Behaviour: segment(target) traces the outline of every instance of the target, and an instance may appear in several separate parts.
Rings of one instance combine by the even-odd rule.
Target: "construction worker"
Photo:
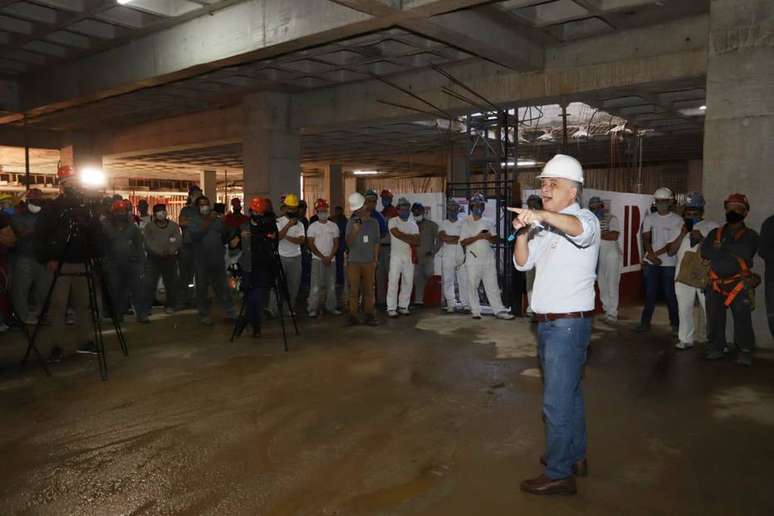
[[[197,185],[193,184],[189,186],[189,191],[186,204],[181,210],[179,216],[179,224],[183,237],[183,245],[178,256],[180,293],[179,298],[180,307],[182,308],[191,304],[194,281],[195,268],[193,248],[193,243],[188,232],[188,228],[190,224],[200,217],[199,211],[196,203],[199,197],[203,195],[201,189]]]
[[[608,321],[618,321],[619,292],[621,269],[621,259],[622,253],[618,241],[620,234],[620,223],[604,204],[600,197],[594,196],[589,200],[588,208],[599,219],[601,231],[600,251],[597,272],[597,277],[602,305]]]
[[[304,226],[300,219],[299,207],[301,202],[296,194],[290,193],[284,197],[285,214],[276,221],[279,233],[278,237],[279,241],[278,250],[287,281],[288,292],[290,297],[288,301],[292,312],[295,312],[295,303],[300,288],[302,269],[302,253],[301,246],[305,244],[306,235]]]
[[[379,306],[386,304],[386,293],[388,281],[389,261],[391,238],[388,229],[388,218],[384,216],[376,209],[378,197],[377,193],[370,188],[365,194],[365,208],[370,210],[370,218],[374,220],[379,224],[381,239],[381,249],[379,255],[379,261],[376,272],[376,302]]]
[[[387,298],[386,297],[388,317],[395,317],[399,315],[410,315],[409,306],[413,287],[415,262],[415,249],[420,243],[418,226],[411,218],[411,205],[407,199],[402,197],[397,203],[398,217],[391,218],[388,225],[391,238]]]
[[[104,225],[103,231],[106,237],[106,248],[105,269],[107,273],[109,292],[114,316],[120,321],[129,310],[130,302],[134,304],[138,322],[148,323],[147,314],[142,313],[140,306],[142,302],[141,278],[144,265],[145,256],[142,238],[139,228],[133,221],[130,202],[127,200],[113,201],[110,219]]]
[[[232,210],[224,217],[224,223],[228,226],[236,230],[246,223],[251,219],[243,213],[241,200],[235,196],[231,201]]]
[[[497,242],[496,230],[493,222],[483,217],[486,201],[482,193],[477,193],[471,199],[469,203],[471,214],[463,223],[460,235],[460,243],[465,249],[465,263],[469,284],[469,298],[473,319],[481,319],[481,310],[478,292],[479,285],[483,282],[489,304],[498,319],[509,320],[515,317],[502,305],[501,294],[498,283],[495,256],[491,244]]]
[[[177,306],[176,299],[179,289],[178,284],[177,257],[182,247],[182,235],[178,224],[168,218],[165,204],[155,204],[153,208],[153,220],[143,228],[144,241],[147,254],[143,282],[143,300],[142,313],[143,319],[147,319],[151,311],[157,288],[159,277],[162,277],[166,294],[166,314],[172,314]]]
[[[241,246],[239,261],[240,269],[245,297],[247,320],[252,326],[252,337],[258,337],[261,333],[262,311],[269,301],[271,293],[275,285],[278,271],[276,257],[278,230],[268,200],[262,197],[253,197],[250,201],[249,209],[250,215],[249,222],[243,223],[238,234],[231,242],[231,247]],[[239,322],[244,325],[244,320]]]
[[[712,360],[722,358],[727,345],[725,341],[726,309],[731,308],[734,324],[734,343],[738,353],[737,364],[748,367],[752,365],[752,354],[755,348],[755,337],[752,324],[752,311],[754,307],[755,295],[754,290],[760,282],[760,278],[751,271],[758,244],[758,234],[745,226],[744,221],[750,210],[749,202],[744,194],[734,193],[723,202],[726,213],[726,224],[710,232],[701,245],[701,256],[710,262],[710,285],[708,291],[709,348],[705,358]]]
[[[681,239],[681,232],[685,222],[681,217],[671,211],[674,203],[674,194],[669,188],[661,187],[655,191],[654,196],[657,211],[646,215],[642,227],[642,240],[645,251],[643,262],[645,297],[645,304],[642,312],[640,325],[633,331],[640,333],[649,332],[651,325],[651,320],[654,312],[659,289],[663,290],[666,299],[672,332],[676,336],[679,330],[679,313],[674,289],[675,281],[676,256],[668,251],[674,247],[675,240]]]
[[[435,263],[435,255],[439,249],[438,230],[438,225],[431,220],[425,218],[425,207],[418,202],[413,204],[411,210],[413,218],[419,230],[419,245],[416,249],[417,261],[415,266],[414,281],[414,304],[419,307],[424,306],[424,295],[426,284],[435,274],[434,261]]]
[[[10,219],[10,223],[16,238],[16,243],[12,250],[12,269],[11,298],[14,310],[19,320],[26,324],[33,325],[38,322],[38,316],[48,292],[53,273],[36,259],[33,237],[35,225],[44,207],[43,193],[38,189],[30,189],[27,193],[24,201],[26,209],[17,211],[16,215]],[[30,313],[30,294],[33,294],[36,310]]]
[[[774,336],[774,214],[765,220],[761,228],[759,243],[759,254],[764,261],[765,265],[765,281],[764,285],[765,291],[765,299],[768,323],[771,335]]]
[[[520,270],[537,269],[532,304],[538,324],[538,350],[543,382],[543,418],[546,438],[545,451],[541,459],[546,469],[540,476],[521,482],[521,490],[536,495],[573,495],[577,490],[575,477],[588,475],[587,452],[587,435],[583,393],[581,384],[591,335],[595,301],[594,287],[601,234],[599,219],[579,205],[584,179],[582,166],[574,157],[558,154],[547,162],[537,179],[541,181],[541,193],[545,210],[508,208],[518,214],[511,224],[517,231],[512,263]]]
[[[348,199],[350,209],[352,214],[348,222],[345,235],[348,251],[347,263],[349,307],[348,325],[352,326],[359,324],[358,316],[359,298],[362,290],[363,304],[365,316],[365,323],[372,326],[378,325],[375,315],[374,277],[376,266],[379,260],[380,246],[380,230],[379,223],[371,217],[372,209],[367,207],[365,197],[358,192],[354,192]]]
[[[447,218],[440,224],[438,239],[442,244],[441,253],[443,293],[446,301],[445,312],[450,313],[462,311],[470,311],[468,296],[468,281],[466,271],[464,267],[464,250],[459,243],[459,237],[463,222],[459,217],[460,207],[454,198],[448,198],[446,208]],[[455,279],[459,296],[455,291]]]
[[[61,361],[67,345],[76,344],[76,353],[95,354],[97,350],[93,340],[93,330],[90,323],[90,298],[85,265],[86,260],[103,257],[105,250],[105,237],[103,233],[103,226],[84,203],[84,190],[72,167],[65,165],[59,167],[57,173],[61,195],[43,209],[35,225],[33,238],[37,259],[45,265],[52,274],[61,267],[60,275],[55,284],[46,318],[51,324],[51,334],[45,339],[52,343],[48,360],[55,362]],[[64,330],[68,302],[81,319],[81,324],[74,324],[68,331]]]
[[[338,225],[329,219],[330,215],[330,208],[328,202],[323,199],[318,199],[314,204],[317,220],[310,225],[307,235],[308,246],[313,256],[311,275],[310,294],[308,300],[308,312],[310,317],[316,317],[319,311],[320,297],[321,290],[325,293],[325,305],[328,313],[334,315],[342,314],[337,310],[336,289],[336,257],[340,235]]]
[[[706,343],[706,306],[704,288],[688,284],[680,281],[681,271],[687,253],[698,253],[701,243],[710,231],[719,227],[717,223],[703,220],[705,202],[701,193],[697,192],[686,193],[683,215],[684,225],[680,238],[674,243],[678,250],[669,250],[676,253],[677,261],[675,275],[675,290],[679,311],[679,325],[677,349],[685,350],[693,347],[695,340]],[[694,324],[694,307],[698,299],[700,310],[699,324]],[[687,261],[685,267],[689,266]]]
[[[137,222],[141,231],[145,228],[144,227],[153,219],[149,213],[149,205],[147,199],[141,199],[138,203],[138,209]]]
[[[195,203],[200,213],[198,217],[192,218],[188,229],[193,247],[197,283],[196,287],[197,307],[201,323],[207,326],[212,326],[213,322],[209,315],[210,309],[208,295],[209,286],[223,307],[227,321],[235,319],[236,315],[232,298],[227,284],[225,260],[225,244],[232,239],[232,232],[213,211],[209,198],[200,195]]]

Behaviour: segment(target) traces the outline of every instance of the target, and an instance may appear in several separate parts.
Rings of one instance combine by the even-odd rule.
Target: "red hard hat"
[[[112,202],[111,211],[114,213],[120,212],[125,210],[129,211],[131,208],[131,203],[127,200],[116,200]]]
[[[729,203],[733,203],[740,204],[744,205],[749,212],[750,207],[749,202],[747,198],[744,194],[736,193],[732,193],[724,202],[724,206],[728,205]]]
[[[57,171],[57,177],[60,179],[72,177],[75,175],[72,167],[68,165],[63,165],[59,164]]]
[[[255,213],[262,215],[266,213],[269,208],[269,204],[267,199],[263,197],[253,197],[250,201],[250,210]]]
[[[388,189],[383,189],[381,192],[380,196],[383,197],[387,197],[392,198],[394,197],[392,192]]]
[[[329,205],[328,202],[324,199],[319,199],[315,202],[314,206],[315,210],[325,209],[329,209]]]

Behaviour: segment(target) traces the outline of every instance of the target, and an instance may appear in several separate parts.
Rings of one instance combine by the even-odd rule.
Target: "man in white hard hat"
[[[517,214],[512,225],[517,231],[513,260],[517,269],[525,271],[535,268],[536,274],[531,304],[538,322],[538,352],[543,374],[544,397],[543,411],[546,428],[546,451],[541,460],[545,466],[544,474],[521,483],[521,490],[537,495],[572,494],[576,492],[575,476],[585,476],[587,472],[586,449],[586,429],[581,380],[590,338],[595,300],[594,286],[600,243],[600,224],[596,215],[579,206],[584,178],[581,164],[572,157],[559,154],[547,162],[539,177],[544,210],[508,208]]]
[[[649,332],[659,289],[663,289],[667,304],[673,334],[677,335],[679,328],[679,311],[674,286],[677,259],[674,252],[670,253],[677,240],[681,240],[681,233],[684,223],[682,218],[671,210],[674,203],[674,194],[669,188],[663,187],[656,190],[654,195],[657,211],[646,215],[642,227],[642,240],[645,252],[643,263],[643,277],[645,292],[645,305],[642,312],[640,325],[634,330],[639,333]]]
[[[483,283],[487,299],[494,314],[498,319],[509,320],[515,317],[503,306],[500,289],[498,283],[495,255],[491,245],[497,241],[496,229],[493,222],[483,216],[486,200],[482,193],[477,193],[471,199],[469,204],[472,215],[464,220],[459,239],[461,244],[465,250],[465,266],[467,271],[469,284],[469,299],[473,319],[481,319],[481,309],[478,291],[479,285]]]
[[[379,256],[379,248],[380,232],[379,223],[371,217],[371,208],[366,205],[365,197],[356,191],[348,199],[352,215],[347,225],[345,234],[348,250],[347,266],[349,301],[349,325],[359,324],[358,315],[359,298],[361,287],[365,317],[365,323],[374,326],[378,324],[375,315],[375,290],[374,275]]]

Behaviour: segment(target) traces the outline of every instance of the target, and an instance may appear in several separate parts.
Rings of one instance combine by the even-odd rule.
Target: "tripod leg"
[[[290,296],[286,277],[284,268],[280,261],[278,270],[279,272],[278,277],[279,285],[278,292],[281,288],[286,305],[287,304],[290,316],[295,330],[295,334],[299,336],[299,332],[296,319],[294,310],[292,308],[290,301]],[[278,301],[278,306],[282,306],[282,301]]]
[[[233,342],[235,338],[241,336],[242,333],[246,325],[245,318],[246,307],[247,301],[247,297],[248,293],[245,291],[243,294],[239,313],[234,324],[234,326],[229,342]]]
[[[60,277],[63,264],[61,259],[54,274],[45,299],[41,308],[37,323],[30,335],[25,325],[25,334],[28,340],[28,346],[23,359],[20,365],[20,370],[25,368],[31,352],[34,351],[47,376],[51,376],[51,372],[46,363],[45,359],[37,348],[36,343],[41,324],[47,315],[49,310],[56,284]],[[65,250],[69,244],[69,238],[66,243]]]
[[[288,350],[287,338],[284,318],[282,304],[280,300],[278,303],[278,311],[281,327],[283,339],[284,350],[287,352]],[[275,282],[275,295],[279,297],[280,293],[279,294],[279,289]],[[293,316],[291,310],[291,318]]]
[[[119,341],[120,347],[124,356],[128,356],[128,346],[120,324],[119,316],[114,309],[115,305],[111,296],[109,289],[105,280],[104,270],[100,261],[96,259],[92,261],[92,267],[96,274],[95,277],[100,279],[100,283],[102,288],[103,300],[111,317],[111,321]],[[95,289],[95,298],[96,296],[96,287]]]
[[[105,349],[101,325],[97,294],[95,276],[95,263],[91,260],[86,260],[85,265],[86,269],[85,276],[87,283],[89,298],[89,305],[94,335],[94,343],[96,348],[101,380],[106,381],[108,377],[108,373]]]

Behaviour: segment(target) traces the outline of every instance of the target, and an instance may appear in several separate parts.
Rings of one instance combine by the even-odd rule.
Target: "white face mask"
[[[327,212],[318,212],[318,218],[322,221],[327,221],[329,217],[329,213]]]
[[[418,223],[423,221],[424,217],[424,215],[418,215],[416,216],[415,217],[415,221]]]
[[[35,214],[39,213],[41,210],[41,206],[33,205],[35,204],[29,204],[28,202],[27,208],[30,213]]]
[[[206,216],[210,213],[211,209],[212,208],[208,205],[203,205],[202,207],[201,205],[199,210],[202,215]]]

